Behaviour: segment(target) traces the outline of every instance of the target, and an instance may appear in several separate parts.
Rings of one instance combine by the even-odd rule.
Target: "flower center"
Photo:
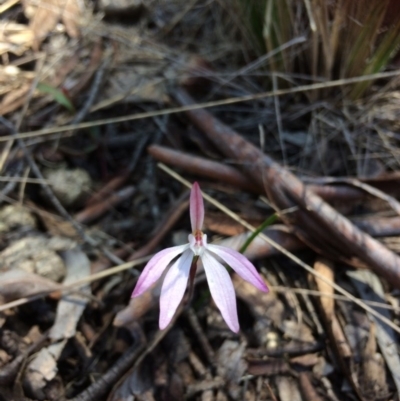
[[[207,245],[207,235],[205,234],[200,230],[196,230],[193,232],[194,233],[189,235],[189,241],[190,247],[194,254],[200,257]]]
[[[202,242],[203,234],[201,230],[196,230],[193,234],[193,235],[195,239],[196,243],[202,244]]]

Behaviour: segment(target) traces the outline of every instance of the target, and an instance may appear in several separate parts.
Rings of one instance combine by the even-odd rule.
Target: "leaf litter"
[[[337,39],[346,33],[347,22],[334,3],[326,9],[304,9],[296,15],[272,0],[266,13],[287,13],[294,25],[278,37],[271,36],[280,21],[265,26],[263,39],[270,53],[261,54],[238,2],[169,0],[141,2],[100,3],[100,11],[91,3],[49,1],[10,3],[1,11],[0,53],[2,60],[0,79],[0,133],[9,144],[0,151],[5,182],[1,183],[0,302],[5,308],[0,313],[0,385],[5,388],[1,397],[59,400],[251,400],[396,399],[399,390],[398,329],[398,269],[387,270],[397,264],[399,226],[396,215],[398,198],[398,78],[385,78],[372,84],[358,83],[349,90],[329,88],[303,94],[294,92],[306,79],[319,84],[314,67],[327,66],[320,76],[335,78],[334,56],[346,57],[352,45],[360,59],[374,48],[362,48],[350,41],[342,50]],[[199,180],[204,191],[252,226],[258,227],[274,212],[279,217],[252,240],[245,252],[271,288],[270,294],[259,293],[232,273],[242,331],[236,336],[226,326],[209,294],[203,269],[199,268],[190,304],[182,305],[171,327],[161,332],[157,327],[159,284],[138,298],[128,300],[140,272],[123,270],[124,260],[133,260],[179,243],[188,235],[187,194],[179,182],[156,168],[156,159],[176,168],[191,182]],[[239,250],[252,234],[210,203],[204,227],[211,242]],[[248,102],[220,104],[210,110],[214,119],[202,114],[208,126],[196,122],[194,113],[178,116],[173,114],[122,122],[112,119],[140,113],[154,114],[183,102],[182,87],[199,103],[249,95]],[[371,21],[377,26],[383,20],[383,34],[369,32],[384,60],[399,60],[384,52],[397,25],[383,15],[386,5],[395,13],[396,7],[386,0]],[[13,138],[10,123],[23,132],[37,131],[25,144],[38,167],[39,177]],[[223,123],[244,138],[235,154],[234,144],[222,138]],[[86,122],[85,129],[71,129],[45,137],[40,133],[70,123]],[[289,87],[281,97],[250,99],[254,95],[271,88]],[[365,64],[350,60],[342,71],[359,75]],[[333,289],[332,283],[361,299],[356,306]],[[292,172],[300,179],[306,202],[294,190]],[[344,218],[359,229],[348,235],[339,227]],[[334,219],[327,225],[321,210],[327,212],[324,202],[330,203]],[[317,53],[307,32],[309,23],[319,39]],[[110,266],[121,265],[121,271],[106,279]],[[346,8],[360,20],[362,12],[349,3]],[[298,268],[299,261],[311,267],[314,277]],[[77,171],[85,175],[81,186],[70,174]],[[273,242],[292,252],[293,258],[282,255]],[[265,152],[246,160],[252,146]],[[324,199],[317,209],[309,190]],[[23,300],[19,307],[7,308],[7,302]],[[296,65],[307,54],[312,54],[298,71]],[[378,52],[367,71],[379,65]],[[323,63],[315,63],[320,54],[328,55]],[[363,30],[350,24],[353,36]],[[109,123],[99,126],[98,120],[110,118]],[[381,315],[391,322],[391,327],[379,319]],[[271,165],[264,154],[280,163]],[[326,17],[332,24],[324,31]],[[383,254],[393,259],[377,260]],[[70,288],[76,280],[84,284]]]

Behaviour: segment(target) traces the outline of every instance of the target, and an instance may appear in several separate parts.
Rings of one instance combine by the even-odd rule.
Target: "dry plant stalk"
[[[291,227],[297,236],[315,250],[335,260],[341,260],[351,264],[363,267],[367,266],[386,279],[395,287],[400,288],[400,258],[382,244],[363,232],[311,191],[295,176],[263,153],[253,145],[249,143],[233,130],[219,121],[203,109],[186,111],[193,123],[204,132],[207,136],[222,153],[238,162],[243,168],[246,174],[258,185],[265,188],[269,198],[279,211],[297,206],[297,210],[290,214],[282,215],[282,220]],[[173,95],[180,105],[189,105],[195,102],[184,90],[176,89]]]
[[[400,40],[400,20],[398,16],[398,0],[338,0],[334,1],[320,0],[257,0],[247,1],[241,0],[247,24],[261,43],[265,53],[269,55],[269,68],[274,72],[291,74],[296,72],[321,78],[332,79],[353,77],[381,71],[398,51]],[[356,83],[348,94],[351,99],[360,98],[372,82]],[[308,38],[308,46],[286,46],[294,39],[303,36]]]

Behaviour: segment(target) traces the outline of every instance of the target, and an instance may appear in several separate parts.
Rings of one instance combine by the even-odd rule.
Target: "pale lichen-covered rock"
[[[62,258],[58,255],[57,251],[61,251],[71,249],[76,246],[75,242],[65,238],[59,237],[54,237],[49,239],[44,236],[37,236],[33,237],[27,237],[14,242],[0,253],[0,270],[3,271],[15,269],[19,269],[42,276],[57,282],[61,281],[64,277],[66,273],[66,269]]]
[[[46,169],[43,174],[49,184],[55,195],[65,207],[74,206],[83,201],[89,193],[92,186],[92,182],[90,176],[85,170],[77,168],[75,169],[69,169],[62,168],[58,169]]]
[[[6,205],[0,209],[0,232],[7,232],[13,229],[20,228],[36,228],[36,222],[35,218],[27,207],[19,204],[14,205]]]

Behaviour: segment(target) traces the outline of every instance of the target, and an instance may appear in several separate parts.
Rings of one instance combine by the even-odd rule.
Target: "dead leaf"
[[[26,100],[26,96],[30,89],[31,85],[27,83],[21,86],[20,88],[13,90],[3,97],[2,101],[0,103],[0,115],[4,115],[9,113],[15,110],[21,106]]]
[[[334,281],[333,265],[331,262],[325,259],[320,258],[314,263],[314,268],[319,274],[324,276],[328,280]],[[334,298],[327,296],[321,296],[319,299],[327,320],[331,320],[334,314]],[[333,287],[322,280],[316,277],[315,279],[318,289],[321,293],[325,293],[329,295],[333,295],[334,291]]]
[[[284,306],[277,296],[275,292],[271,290],[267,293],[261,292],[253,286],[239,277],[237,274],[233,274],[232,279],[237,296],[247,303],[252,313],[257,320],[263,319],[264,320],[271,320],[275,325],[279,326],[283,318]]]
[[[302,399],[300,391],[296,381],[289,377],[283,376],[279,376],[275,378],[275,382],[278,390],[279,398],[282,401],[302,401]]]
[[[239,380],[244,374],[247,369],[247,363],[244,358],[244,352],[246,348],[246,344],[244,342],[240,343],[228,340],[226,340],[219,349],[216,357],[217,361],[217,372],[220,377],[222,377],[227,384],[228,391],[232,398],[237,399],[237,397],[240,393],[240,388],[238,385]]]
[[[341,357],[345,359],[351,357],[352,353],[341,326],[335,313],[334,298],[327,296],[321,296],[319,299],[324,317],[325,323],[328,327],[330,338],[335,343],[336,347],[339,352]],[[333,263],[327,259],[319,258],[314,265],[314,269],[328,280],[333,281],[335,280],[334,276]],[[334,288],[320,279],[316,278],[315,279],[318,289],[321,293],[325,293],[334,296]]]
[[[76,332],[76,326],[85,308],[89,298],[79,294],[70,294],[62,297],[57,307],[56,319],[49,333],[49,337],[54,340],[68,339],[74,336]],[[67,275],[63,283],[65,285],[72,283],[90,275],[90,262],[86,255],[81,251],[77,249],[66,251],[62,254],[67,270]],[[85,285],[80,291],[90,295],[90,287]]]
[[[309,372],[301,372],[299,375],[299,382],[302,393],[304,397],[307,401],[323,401],[323,398],[317,393],[316,389],[313,384]]]
[[[161,293],[161,288],[166,271],[157,282],[152,286],[150,290],[145,292],[141,295],[137,297],[131,299],[129,304],[125,308],[118,312],[113,322],[113,325],[119,327],[123,326],[127,326],[134,322],[136,322],[142,317],[150,310],[158,306],[160,293]]]
[[[61,17],[67,32],[71,37],[78,37],[79,35],[78,22],[80,18],[80,9],[77,0],[42,0],[37,3],[32,3],[31,1],[25,0],[24,2],[25,12],[30,20],[29,26],[33,33],[35,38],[33,45],[34,50],[38,50],[41,43],[46,37],[55,27]]]
[[[44,394],[44,389],[47,383],[54,379],[58,371],[57,362],[66,343],[66,339],[65,341],[57,343],[41,349],[35,357],[29,364],[26,370],[24,381],[24,387],[29,394],[38,399],[47,399],[45,392]]]
[[[217,369],[218,375],[226,379],[227,381],[238,382],[243,375],[247,368],[247,364],[243,358],[243,356],[246,346],[245,342],[240,344],[234,341],[226,340],[218,351],[217,356],[217,362],[218,366]]]
[[[80,36],[80,32],[78,26],[78,22],[80,18],[81,11],[77,0],[68,0],[64,3],[65,0],[59,0],[60,4],[65,4],[64,8],[61,15],[61,18],[67,32],[70,37],[76,38]]]
[[[38,50],[41,43],[46,37],[48,33],[52,31],[55,27],[58,21],[60,14],[60,12],[58,4],[58,0],[41,0],[38,4],[35,12],[34,12],[29,24],[30,28],[33,32],[35,38],[33,45],[34,50]],[[30,2],[24,2],[24,4],[29,3]]]
[[[57,237],[64,237],[78,240],[80,238],[75,228],[71,222],[65,220],[61,217],[38,207],[31,201],[25,202],[30,206],[31,206],[40,219],[43,224],[49,233],[50,234]]]
[[[299,341],[304,342],[314,342],[315,340],[310,328],[303,323],[299,323],[291,320],[284,320],[280,326],[281,329],[284,333],[286,337]]]
[[[364,393],[369,394],[374,394],[376,398],[384,397],[384,394],[388,394],[389,391],[387,387],[386,373],[385,364],[381,354],[377,352],[376,335],[376,325],[371,324],[369,337],[364,350],[364,355],[362,363],[362,371],[361,369],[362,378],[361,382],[363,386]]]
[[[8,20],[6,21],[0,21],[0,54],[3,54],[9,52],[14,54],[20,56],[32,45],[33,41],[33,34],[31,30],[24,24],[18,24]]]
[[[27,297],[44,292],[59,290],[60,285],[53,281],[33,273],[31,273],[18,269],[14,269],[1,273],[0,274],[0,297],[5,302],[9,302],[22,297]]]
[[[313,368],[313,372],[316,377],[320,379],[321,378],[330,375],[334,370],[334,366],[329,363],[326,360],[323,356],[319,356],[318,359],[317,363]]]
[[[24,380],[25,386],[33,397],[40,399],[46,398],[44,391],[45,386],[54,379],[58,371],[57,362],[69,338],[73,337],[76,332],[76,327],[89,299],[79,294],[70,294],[63,296],[58,305],[55,322],[50,330],[49,337],[56,342],[47,347],[43,348],[29,364],[26,373]],[[90,275],[90,262],[86,255],[78,249],[64,251],[63,256],[67,270],[67,275],[63,284],[68,284]],[[80,290],[90,295],[90,288],[87,286]]]

